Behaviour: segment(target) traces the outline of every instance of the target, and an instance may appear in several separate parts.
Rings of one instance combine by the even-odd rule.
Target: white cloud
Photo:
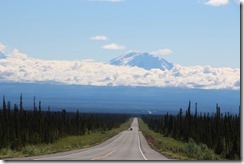
[[[5,51],[3,50],[7,47],[1,43],[0,44],[0,51]]]
[[[25,54],[21,53],[18,49],[14,49],[9,56],[11,58],[17,58],[22,59],[26,59],[29,57]]]
[[[160,49],[162,50],[153,51],[150,53],[156,56],[160,56],[158,57],[162,56],[169,55],[173,53],[173,51],[169,49]]]
[[[209,89],[240,89],[240,69],[224,68],[213,68],[210,66],[197,66],[185,67],[175,64],[173,69],[164,71],[157,69],[146,70],[137,67],[121,66],[115,66],[100,62],[88,61],[72,61],[46,60],[31,58],[15,49],[9,56],[7,59],[0,59],[0,81],[31,82],[42,82],[49,81],[66,84],[88,85],[103,86],[145,86],[168,87],[196,88]]]
[[[126,48],[122,45],[119,45],[114,43],[110,43],[112,44],[108,44],[101,47],[104,49],[113,50],[122,50]]]
[[[106,36],[101,36],[103,35],[99,36],[94,36],[90,37],[90,40],[96,40],[103,41],[108,40],[108,37]]]
[[[206,6],[207,5],[214,6],[220,6],[227,5],[229,2],[229,0],[209,0],[205,1]]]
[[[124,2],[126,0],[90,0],[88,1],[95,2],[110,2],[115,3],[120,2]]]

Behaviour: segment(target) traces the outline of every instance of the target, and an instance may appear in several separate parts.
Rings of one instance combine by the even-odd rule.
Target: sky
[[[191,66],[200,65],[202,66],[240,68],[240,4],[235,0],[125,0],[20,0],[0,0],[0,50],[4,48],[5,53],[12,52],[15,48],[33,58],[52,60],[76,60],[91,59],[100,62],[107,62],[114,58],[133,50],[145,52],[151,52],[162,54],[167,61],[184,66]]]

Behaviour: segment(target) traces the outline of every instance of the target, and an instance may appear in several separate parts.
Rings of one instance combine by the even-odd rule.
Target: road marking
[[[99,157],[92,158],[91,160],[99,160],[107,157],[114,153],[116,150],[114,150],[109,153],[103,156]]]
[[[147,159],[143,153],[141,149],[139,136],[139,132],[137,130],[138,138],[138,143],[140,152],[145,160],[147,160]]]
[[[61,155],[50,157],[43,157],[35,159],[32,160],[41,160],[46,159],[44,160],[49,159],[54,159],[66,157],[76,155],[82,153],[86,151],[92,150],[96,150],[112,144],[117,140],[119,139],[117,138],[119,138],[126,133],[124,132],[126,131],[123,131],[117,135],[120,135],[111,142],[109,143],[108,144],[101,147],[95,148],[89,147],[91,148],[86,148],[86,150],[79,152],[65,155]]]

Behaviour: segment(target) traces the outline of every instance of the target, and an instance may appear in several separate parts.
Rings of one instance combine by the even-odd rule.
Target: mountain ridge
[[[109,64],[114,65],[121,66],[125,66],[138,67],[143,68],[147,70],[153,69],[170,70],[172,69],[174,65],[171,63],[162,58],[146,52],[129,52],[129,53],[122,55],[113,59],[109,61]]]

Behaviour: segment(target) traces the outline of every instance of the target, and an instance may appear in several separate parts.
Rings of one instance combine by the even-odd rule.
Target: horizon
[[[192,104],[192,109],[194,109],[195,103],[197,103],[199,112],[206,113],[213,113],[216,109],[216,104],[219,104],[222,113],[229,112],[236,115],[239,111],[240,103],[240,90],[216,89],[201,89],[183,88],[149,87],[135,86],[137,87],[125,86],[89,86],[53,84],[46,84],[34,83],[30,84],[26,83],[3,83],[0,87],[0,93],[5,97],[6,101],[10,101],[12,105],[15,104],[19,104],[20,94],[23,98],[23,105],[24,109],[32,110],[33,104],[33,97],[35,97],[36,102],[41,101],[43,111],[46,111],[50,105],[52,111],[58,111],[65,109],[68,111],[93,112],[127,113],[145,113],[145,111],[150,111],[154,114],[160,114],[168,112],[171,113],[176,113],[182,108],[185,112],[190,100]]]

